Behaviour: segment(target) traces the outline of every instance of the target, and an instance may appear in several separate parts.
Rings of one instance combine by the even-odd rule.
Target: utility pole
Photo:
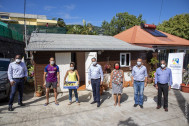
[[[24,0],[24,38],[26,39],[24,39],[26,46],[27,49],[27,40],[26,27],[26,21],[25,17],[26,9],[26,0]]]

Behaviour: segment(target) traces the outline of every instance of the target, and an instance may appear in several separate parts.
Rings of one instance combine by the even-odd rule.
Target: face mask
[[[54,65],[55,62],[54,61],[50,61],[50,64],[53,65]]]
[[[161,64],[161,68],[165,68],[165,64]]]
[[[118,70],[119,68],[119,66],[115,66],[115,69]]]
[[[98,63],[96,61],[91,63],[94,65],[94,66]]]
[[[70,70],[74,70],[74,67],[70,67]]]
[[[141,62],[137,62],[137,65],[140,66],[141,64]]]
[[[16,59],[15,61],[16,63],[20,63],[21,61],[21,59]]]

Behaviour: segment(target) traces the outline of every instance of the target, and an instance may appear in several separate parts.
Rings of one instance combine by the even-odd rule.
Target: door
[[[60,89],[63,93],[63,91],[67,91],[67,89],[63,89],[64,83],[64,78],[67,71],[68,69],[69,71],[71,59],[71,53],[69,52],[67,53],[55,53],[56,64],[59,66],[60,76]]]
[[[91,83],[89,86],[88,81],[88,71],[91,64],[92,63],[91,60],[93,57],[97,58],[97,52],[85,52],[85,77],[86,89],[88,90],[92,90],[92,88]]]

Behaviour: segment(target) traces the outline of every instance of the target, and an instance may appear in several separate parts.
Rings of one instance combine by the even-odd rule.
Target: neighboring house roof
[[[22,13],[12,13],[4,12],[0,12],[0,16],[1,15],[12,17],[24,18],[24,14]],[[39,19],[45,19],[46,21],[47,17],[44,15],[37,15],[29,14],[25,14],[25,18]]]
[[[133,45],[125,42],[121,40],[115,38],[111,36],[90,35],[86,35],[70,34],[62,34],[42,33],[32,33],[29,43],[26,49],[26,51],[89,51],[108,50],[131,50],[135,51],[144,50],[152,50],[154,49],[139,46]]]
[[[114,37],[124,41],[127,42],[134,44],[149,45],[156,45],[173,46],[189,46],[189,40],[184,39],[167,33],[160,31],[161,32],[166,35],[168,36],[166,37],[156,37],[152,35],[144,30],[139,26],[135,26],[122,32],[114,36]]]

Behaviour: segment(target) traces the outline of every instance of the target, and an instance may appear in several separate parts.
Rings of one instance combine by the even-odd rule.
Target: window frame
[[[120,67],[130,67],[131,65],[131,53],[120,53]],[[121,64],[122,60],[122,55],[126,56],[125,57],[125,65],[123,65]],[[127,58],[127,54],[129,54],[129,65],[126,65]]]

